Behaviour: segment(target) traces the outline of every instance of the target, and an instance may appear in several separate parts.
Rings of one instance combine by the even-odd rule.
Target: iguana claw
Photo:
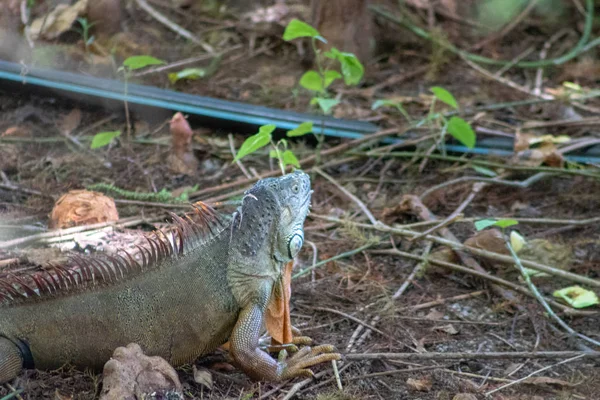
[[[338,353],[334,353],[335,349],[333,345],[322,345],[311,348],[311,347],[304,347],[286,361],[287,353],[284,349],[279,355],[279,362],[285,365],[281,374],[281,379],[284,380],[299,377],[304,377],[309,378],[314,376],[314,373],[308,368],[321,363],[341,359],[341,355]]]

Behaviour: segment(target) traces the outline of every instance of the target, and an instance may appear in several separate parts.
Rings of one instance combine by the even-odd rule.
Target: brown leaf
[[[63,135],[68,136],[80,125],[82,117],[81,111],[75,107],[69,114],[64,115],[58,123],[58,127]]]
[[[414,390],[424,392],[428,392],[431,390],[432,386],[432,382],[430,378],[429,377],[425,377],[420,379],[408,378],[406,382],[409,387]]]
[[[445,314],[435,309],[434,309],[430,311],[426,317],[425,315],[425,319],[430,320],[439,320],[443,318]]]
[[[466,240],[464,243],[467,246],[502,254],[509,254],[508,250],[501,232],[497,229],[490,229],[484,230],[478,232],[474,235]]]
[[[459,332],[453,325],[449,324],[448,325],[438,326],[434,327],[433,329],[434,331],[438,331],[446,333],[450,335],[455,335],[459,333]]]
[[[196,365],[193,365],[193,371],[194,381],[199,384],[206,387],[210,390],[212,390],[213,386],[213,381],[211,372],[204,368],[197,368]]]
[[[30,33],[32,40],[36,40],[40,38],[51,39],[56,39],[63,33],[69,30],[78,17],[84,16],[87,6],[88,0],[80,0],[72,5],[60,4],[58,5],[46,15],[43,15],[33,21],[30,26]]]
[[[476,395],[469,393],[458,393],[460,394],[456,394],[452,399],[453,400],[478,400]]]
[[[523,382],[529,384],[541,386],[550,385],[555,385],[563,387],[575,387],[576,385],[566,381],[558,379],[547,377],[532,377],[524,380]]]

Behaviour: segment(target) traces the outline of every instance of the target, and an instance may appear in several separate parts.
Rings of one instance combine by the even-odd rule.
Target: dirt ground
[[[191,365],[178,369],[186,399],[305,399],[455,399],[600,399],[600,368],[596,357],[559,356],[544,358],[534,355],[513,358],[503,353],[597,350],[589,342],[574,339],[551,318],[535,298],[522,294],[529,291],[515,266],[485,257],[450,254],[440,241],[414,240],[407,233],[378,230],[352,196],[388,227],[423,232],[435,223],[412,225],[424,220],[423,206],[441,220],[459,211],[460,216],[431,234],[464,242],[476,234],[473,220],[489,218],[517,218],[517,229],[533,248],[526,259],[598,282],[600,278],[599,225],[595,219],[600,208],[600,182],[596,164],[570,163],[526,187],[484,181],[480,166],[498,173],[501,179],[519,183],[553,165],[550,158],[537,159],[527,152],[516,158],[451,155],[428,158],[438,131],[416,128],[405,134],[418,145],[399,147],[387,155],[369,155],[368,150],[386,151],[383,144],[369,143],[325,156],[323,169],[337,184],[311,169],[314,189],[312,212],[306,223],[306,243],[296,262],[294,273],[342,254],[292,282],[291,322],[316,343],[331,343],[348,358],[337,364],[343,390],[339,391],[330,363],[313,368],[319,378],[274,384],[253,382],[239,371],[226,367],[222,352],[196,361],[196,365],[207,367],[215,382],[211,390],[195,381]],[[193,174],[174,173],[167,160],[172,152],[168,121],[141,114],[132,114],[134,140],[127,144],[124,137],[103,149],[90,150],[88,145],[95,132],[126,129],[123,110],[107,110],[58,97],[8,90],[0,85],[0,242],[47,231],[48,216],[57,198],[68,191],[103,182],[125,190],[148,193],[191,188],[191,199],[210,203],[239,199],[239,191],[251,184],[232,160],[227,134],[232,133],[236,149],[244,142],[243,134],[194,125],[194,157],[199,161]],[[363,120],[400,131],[407,125],[401,114],[392,108],[371,109],[374,100],[401,98],[408,113],[417,120],[426,116],[431,102],[429,87],[440,86],[452,92],[464,109],[533,98],[537,69],[512,68],[500,79],[489,79],[449,52],[441,54],[428,42],[410,35],[408,31],[378,17],[378,29],[388,33],[378,57],[367,65],[366,79],[356,89],[334,84],[332,91],[343,96],[335,117]],[[311,111],[309,94],[298,89],[297,81],[306,69],[301,49],[280,40],[282,25],[254,25],[233,15],[214,16],[199,8],[182,11],[157,0],[166,16],[193,31],[225,55],[210,78],[170,83],[166,73],[152,73],[132,81],[195,94],[303,112]],[[600,67],[595,49],[567,63],[546,69],[540,88],[556,99],[524,106],[504,106],[472,113],[468,117],[480,137],[507,137],[513,140],[525,131],[538,135],[567,135],[576,143],[598,140],[597,122],[570,124],[564,120],[599,117],[600,103],[596,98],[575,105],[560,99],[561,82],[572,81],[587,90],[597,87]],[[199,46],[185,42],[133,5],[125,11],[119,38],[98,39],[98,46],[114,46],[116,58],[146,53],[173,62],[203,53]],[[15,381],[0,388],[0,396],[11,396],[20,388],[24,399],[96,399],[103,380],[98,371],[78,371],[67,366],[57,371],[26,370]],[[581,27],[576,7],[568,1],[563,20],[549,25],[535,12],[482,50],[482,55],[511,61],[532,46],[539,52],[556,26],[578,26],[551,48],[547,57],[553,57],[575,46]],[[89,58],[78,35],[71,31],[35,50],[37,65],[115,78],[114,67],[102,53]],[[578,310],[552,305],[572,330],[593,340],[600,340],[598,306]],[[435,23],[457,47],[466,48],[482,39],[440,10]],[[134,203],[122,198],[117,203],[120,218],[158,216],[154,221],[164,221],[169,204]],[[557,274],[532,279],[542,294],[551,299],[555,290],[576,284],[589,289],[598,289]],[[432,263],[425,265],[405,254],[437,258],[453,265],[480,266],[486,276],[457,271]],[[277,168],[263,152],[243,159],[245,167],[262,175]],[[313,154],[316,142],[310,139],[292,141],[291,147],[300,160]],[[0,248],[0,263],[31,251],[27,248]],[[359,356],[368,353],[410,353],[422,356],[409,359]],[[490,275],[521,287],[520,292],[493,285]],[[348,142],[328,137],[323,152]],[[484,360],[468,355],[475,353],[501,353]],[[122,231],[152,228],[152,223],[141,223]],[[426,19],[427,11],[409,7],[415,16]],[[512,82],[530,89],[528,94],[516,89]],[[448,353],[463,353],[463,357],[443,358]],[[41,16],[49,5],[43,2],[38,12]],[[232,212],[232,206],[225,204],[222,212]],[[207,60],[193,66],[208,66]]]

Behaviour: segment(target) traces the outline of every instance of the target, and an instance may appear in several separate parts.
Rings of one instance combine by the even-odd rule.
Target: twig
[[[239,159],[235,161],[237,165],[244,175],[245,175],[247,179],[251,179],[254,178],[247,170],[241,161]],[[231,153],[234,159],[235,159],[236,155],[235,146],[233,140],[233,136],[230,132],[228,135],[229,144]]]
[[[334,185],[348,197],[357,204],[373,225],[377,225],[378,221],[373,215],[363,202],[337,182],[335,179],[317,167],[314,167],[313,170],[318,173],[325,178]]]
[[[351,256],[371,247],[376,244],[373,241],[372,243],[368,243],[360,247],[347,252],[342,253],[338,255],[325,260],[323,260],[315,264],[300,271],[291,277],[295,279],[305,275],[309,272],[321,266],[333,261]]]
[[[566,29],[563,29],[551,36],[546,42],[543,47],[540,53],[540,60],[544,60],[547,58],[547,54],[552,44],[568,32]],[[542,92],[541,88],[542,86],[544,69],[541,67],[537,69],[536,74],[535,85],[532,93],[536,96],[540,96]]]
[[[321,152],[322,157],[335,155],[346,151],[352,148],[365,143],[378,140],[396,133],[401,133],[402,130],[397,128],[393,128],[380,131],[373,134],[366,135],[362,138],[353,140],[349,142],[341,144]],[[207,194],[225,190],[235,187],[248,185],[256,181],[256,177],[251,179],[244,179],[210,188],[197,191],[190,194],[190,197],[198,198]],[[317,156],[313,155],[300,160],[299,163],[303,166],[310,165],[315,162]],[[280,174],[280,171],[272,171],[262,175],[263,178],[276,176]]]
[[[166,71],[172,69],[184,66],[190,64],[211,59],[215,57],[219,57],[241,49],[244,45],[235,45],[231,47],[222,51],[217,54],[204,54],[196,57],[192,57],[156,67],[143,70],[135,73],[130,76],[134,77],[138,77],[152,74]]]
[[[148,4],[146,0],[135,0],[138,6],[145,11],[155,19],[179,35],[199,45],[207,52],[211,54],[215,55],[215,52],[213,48],[205,42],[196,37],[196,36],[187,30],[178,25],[171,21],[158,11]]]
[[[551,308],[531,280],[530,275],[525,270],[520,259],[512,247],[508,238],[505,237],[506,246],[510,252],[513,259],[531,292],[540,303],[552,319],[553,319],[570,335],[579,338],[597,346],[600,346],[600,342],[597,341],[575,331],[558,316]]]
[[[537,182],[544,178],[551,177],[551,173],[540,172],[522,181],[513,181],[496,178],[489,178],[470,176],[462,177],[441,183],[441,184],[431,187],[422,193],[419,197],[422,201],[432,193],[438,190],[454,185],[465,182],[475,181],[476,182],[481,182],[489,184],[494,184],[522,188],[529,188],[532,184]]]
[[[514,261],[512,257],[468,246],[456,241],[446,239],[431,235],[427,235],[423,239],[447,246],[455,250],[465,250],[475,255],[506,264],[513,264]],[[538,263],[527,260],[521,260],[522,264],[527,267],[572,281],[596,287],[600,287],[600,281]],[[363,223],[351,222],[357,227],[391,233],[402,236],[409,237],[420,235],[420,232],[413,231],[406,229],[391,227],[381,223],[377,225],[365,224]],[[322,217],[322,219],[342,224],[348,222],[334,217]]]
[[[523,287],[511,282],[490,274],[465,267],[461,265],[440,260],[434,258],[430,258],[426,260],[431,264],[450,269],[455,271],[472,275],[506,287],[519,293],[527,296],[534,297],[530,291]],[[411,259],[424,261],[424,257],[396,249],[387,249],[385,250],[375,250],[369,251],[373,254],[395,255]],[[593,315],[597,312],[589,312],[574,310],[566,306],[565,305],[549,299],[548,302],[554,306],[561,309],[565,314],[572,315]],[[426,303],[426,308],[432,306],[429,304],[437,305],[438,300],[434,302]],[[417,310],[422,305],[418,305],[407,309],[412,310]]]
[[[448,217],[443,220],[438,224],[427,230],[420,235],[408,240],[413,241],[419,240],[423,237],[449,225],[457,219],[461,217],[462,212],[472,201],[475,197],[487,184],[482,182],[479,182],[474,184],[471,191],[467,197]]]
[[[521,382],[527,379],[544,371],[555,367],[556,366],[564,364],[581,358],[586,357],[586,353],[583,353],[565,360],[563,360],[553,365],[550,365],[543,368],[537,370],[524,377],[509,383],[487,392],[485,394],[486,397],[498,391],[506,388],[513,385]]]
[[[489,352],[483,353],[461,352],[439,353],[430,352],[422,353],[382,353],[344,354],[344,358],[351,361],[374,360],[416,360],[420,361],[427,360],[455,360],[459,359],[474,360],[520,359],[524,358],[539,359],[556,359],[568,357],[587,357],[595,359],[600,357],[600,352],[560,351],[543,351],[539,352]]]
[[[51,238],[61,237],[87,231],[108,227],[124,227],[136,225],[148,221],[148,218],[128,217],[130,218],[125,218],[112,222],[105,222],[94,224],[69,228],[47,232],[11,240],[0,242],[0,249],[6,249],[27,244],[41,240]]]

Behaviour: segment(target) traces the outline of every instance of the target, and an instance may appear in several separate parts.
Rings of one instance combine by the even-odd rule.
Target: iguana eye
[[[290,258],[294,258],[297,255],[301,248],[303,244],[303,236],[299,234],[294,234],[290,239],[288,243],[288,254]]]
[[[293,193],[297,194],[299,191],[299,186],[298,184],[294,184],[292,187],[292,189]]]

